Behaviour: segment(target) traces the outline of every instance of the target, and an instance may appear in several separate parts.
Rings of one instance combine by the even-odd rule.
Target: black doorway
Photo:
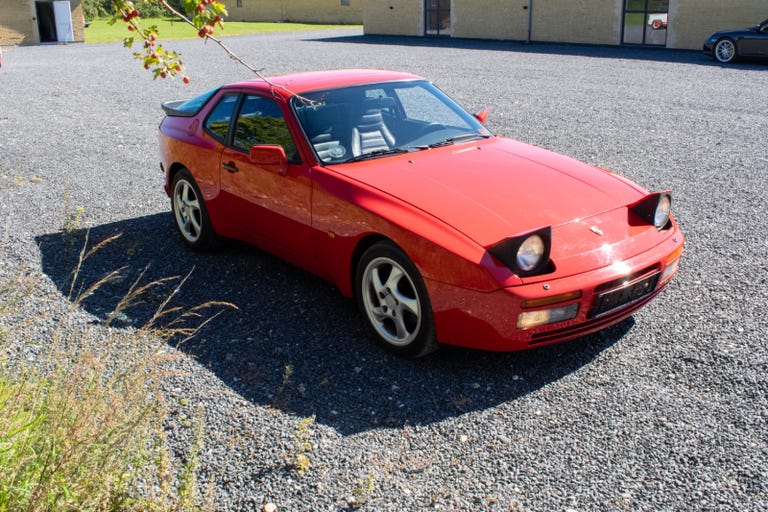
[[[53,4],[52,2],[36,2],[36,10],[39,34],[41,43],[58,41]]]

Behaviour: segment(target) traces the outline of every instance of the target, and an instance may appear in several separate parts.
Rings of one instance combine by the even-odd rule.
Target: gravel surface
[[[768,510],[768,324],[764,318],[768,295],[768,151],[768,66],[759,62],[720,67],[697,52],[366,37],[354,29],[228,38],[231,48],[272,74],[318,68],[375,67],[402,69],[429,77],[472,112],[489,106],[491,130],[617,171],[651,189],[674,189],[674,210],[688,241],[682,268],[668,290],[631,319],[605,331],[565,344],[522,353],[494,354],[448,348],[415,363],[387,355],[370,343],[354,306],[331,285],[254,249],[234,244],[212,254],[186,251],[174,231],[158,165],[157,136],[161,101],[188,97],[225,82],[245,78],[247,73],[214,47],[196,40],[169,43],[183,53],[193,82],[154,81],[120,44],[6,47],[0,78],[0,271],[6,275],[21,270],[41,277],[43,284],[24,308],[32,323],[5,317],[5,328],[25,330],[27,340],[41,339],[69,303],[67,282],[84,234],[62,235],[63,226],[89,227],[92,242],[120,232],[122,237],[90,258],[82,272],[85,282],[125,266],[126,280],[98,291],[81,305],[83,322],[103,319],[143,270],[146,280],[192,273],[176,303],[189,306],[211,300],[232,301],[240,310],[226,311],[181,348],[180,372],[168,381],[169,443],[182,456],[191,439],[190,417],[202,405],[207,423],[200,478],[213,484],[215,503],[220,510],[259,510],[273,502],[280,511],[365,510]],[[160,295],[122,317],[126,327],[143,322]],[[301,452],[309,459],[310,469],[300,474],[290,460]]]

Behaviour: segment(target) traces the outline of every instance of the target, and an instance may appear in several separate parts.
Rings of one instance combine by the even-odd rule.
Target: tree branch
[[[218,38],[211,35],[206,35],[204,39],[206,40],[210,39],[220,46],[228,55],[233,60],[234,60],[248,69],[261,79],[270,82],[262,75],[263,69],[258,69],[249,64],[230,49]],[[198,29],[191,20],[175,9],[165,0],[159,0],[164,7],[178,17],[195,29]]]

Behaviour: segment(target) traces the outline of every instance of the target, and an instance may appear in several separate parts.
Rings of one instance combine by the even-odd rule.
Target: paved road
[[[186,371],[169,385],[169,403],[190,404],[171,411],[168,438],[178,452],[189,443],[190,429],[183,419],[202,403],[208,423],[200,478],[214,482],[215,501],[222,510],[258,510],[270,500],[284,510],[344,510],[356,491],[368,498],[368,510],[768,510],[768,325],[764,317],[768,296],[768,191],[768,66],[754,62],[722,68],[695,52],[363,37],[355,30],[230,38],[232,48],[270,73],[334,67],[378,67],[402,69],[427,76],[470,110],[490,107],[490,129],[617,171],[651,189],[674,189],[674,210],[688,241],[682,269],[669,289],[630,320],[601,333],[563,345],[517,354],[492,354],[451,349],[414,363],[391,357],[370,344],[353,305],[328,284],[256,250],[236,245],[206,256],[185,251],[173,230],[158,164],[156,137],[161,101],[189,96],[247,74],[213,46],[194,41],[171,43],[184,54],[193,82],[154,82],[119,44],[7,48],[0,76],[0,256],[5,270],[21,265],[47,282],[31,307],[43,311],[66,307],[65,283],[77,253],[61,231],[67,221],[90,228],[92,241],[122,231],[122,238],[89,260],[86,279],[123,266],[130,279],[99,291],[82,305],[85,313],[102,319],[143,268],[151,279],[194,272],[177,301],[190,305],[213,299],[234,302],[240,309],[222,315],[182,349],[189,357],[177,364]],[[295,448],[296,428],[303,417],[316,418],[309,434],[311,470],[299,475],[285,461]],[[141,323],[153,304],[129,311],[125,323]],[[27,335],[43,337],[44,321]]]

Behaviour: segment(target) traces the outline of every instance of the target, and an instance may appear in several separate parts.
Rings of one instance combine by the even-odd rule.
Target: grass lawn
[[[225,21],[223,30],[217,29],[214,35],[220,37],[248,34],[308,30],[314,30],[355,27],[351,25],[334,25],[291,23],[245,22]],[[114,25],[109,25],[106,19],[101,20],[93,20],[89,27],[85,29],[85,43],[119,42],[131,34],[127,29],[124,23],[119,22]],[[142,20],[142,25],[146,27],[157,25],[160,33],[160,38],[164,40],[190,39],[198,37],[195,29],[181,21],[168,18],[147,18]]]

